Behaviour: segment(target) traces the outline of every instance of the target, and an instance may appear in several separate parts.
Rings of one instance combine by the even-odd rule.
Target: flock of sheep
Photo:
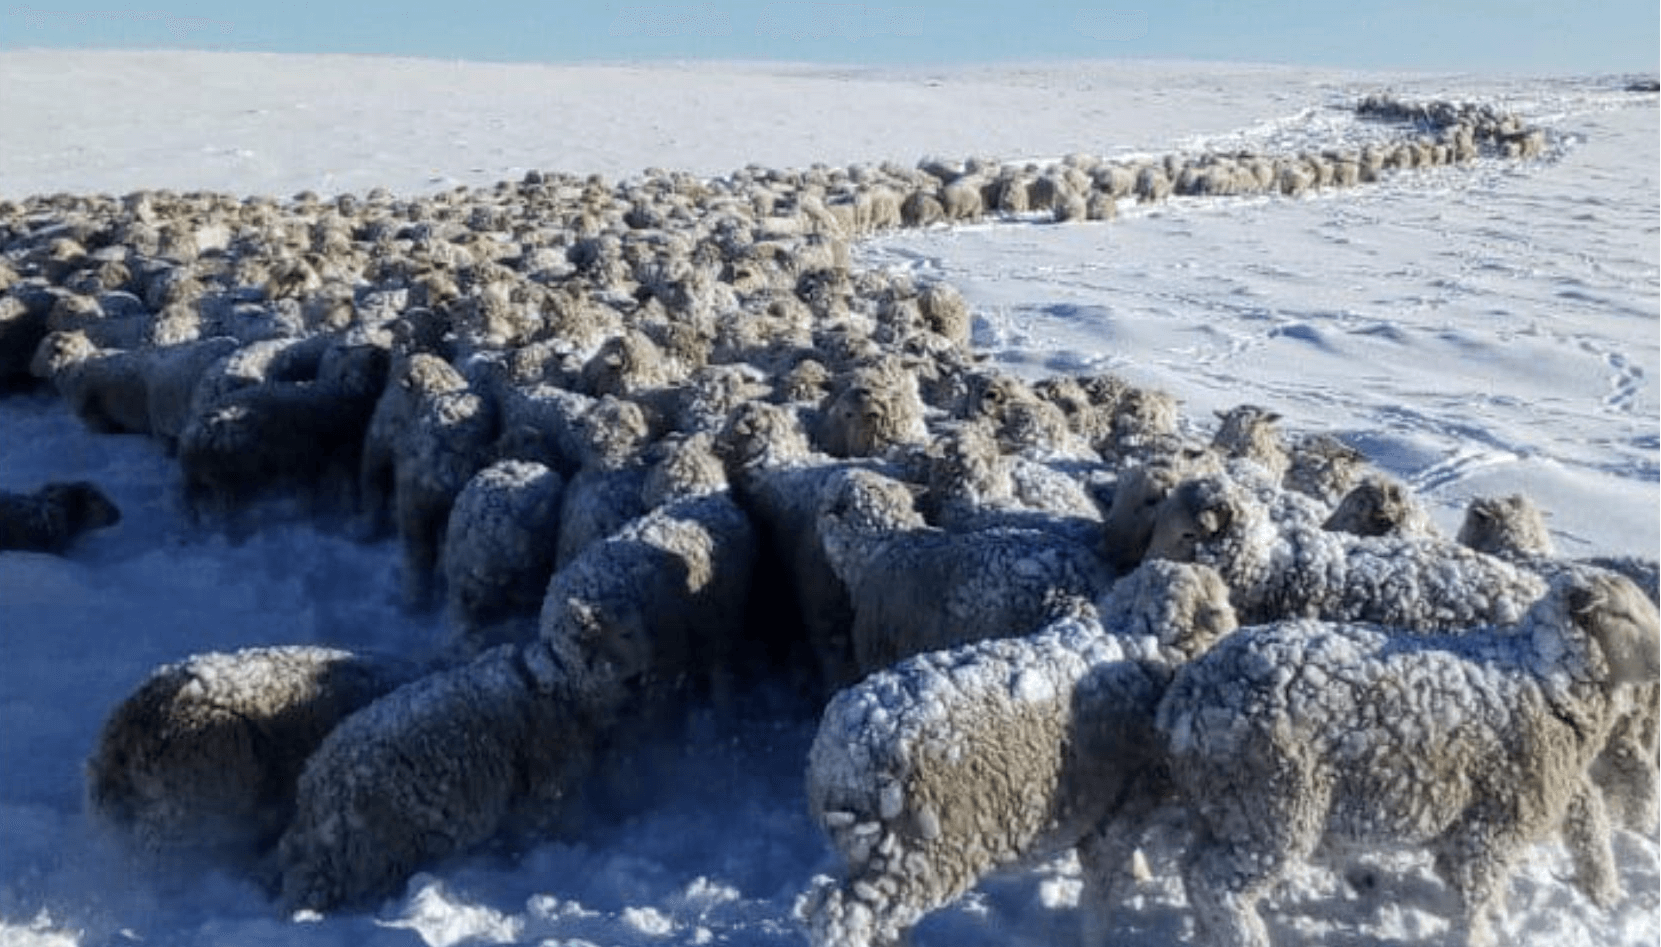
[[[580,786],[691,701],[723,706],[761,677],[816,689],[828,701],[807,763],[806,802],[848,867],[804,892],[797,911],[814,945],[887,944],[995,869],[1077,847],[1084,869],[1086,942],[1100,940],[1156,813],[1182,811],[1191,837],[1181,875],[1208,943],[1266,945],[1254,903],[1290,866],[1320,850],[1422,845],[1461,900],[1469,943],[1485,943],[1514,858],[1555,831],[1569,843],[1582,892],[1604,905],[1617,896],[1610,825],[1656,831],[1658,642],[1654,561],[1560,559],[1526,497],[1476,501],[1458,538],[1441,535],[1412,492],[1334,437],[1286,437],[1272,411],[1241,405],[1201,437],[1168,395],[1101,374],[1025,382],[989,367],[970,347],[971,314],[954,289],[849,265],[849,241],[879,229],[1041,212],[1062,221],[1112,218],[1117,200],[1304,190],[1370,181],[1390,169],[1538,154],[1545,136],[1490,108],[1367,98],[1358,110],[1402,129],[1398,139],[1353,152],[1207,155],[1128,164],[1079,156],[1041,167],[978,160],[782,172],[753,167],[712,180],[655,170],[627,183],[535,173],[487,191],[272,199],[158,192],[0,200],[0,385],[45,379],[96,429],[151,434],[177,453],[190,509],[209,523],[235,525],[251,503],[293,497],[368,537],[397,537],[410,608],[444,607],[454,637],[431,661],[292,645],[199,655],[158,669],[112,712],[87,765],[90,812],[143,846],[205,848],[266,878],[288,908],[328,909],[385,896],[421,867],[510,831],[556,832]],[[0,498],[0,542],[52,552],[120,515],[91,484]]]

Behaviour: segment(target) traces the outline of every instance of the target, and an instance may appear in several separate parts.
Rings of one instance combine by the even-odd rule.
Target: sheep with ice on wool
[[[1577,572],[1601,570],[1626,576],[1653,602],[1657,601],[1655,561],[1629,557],[1597,557],[1575,561],[1558,557],[1542,509],[1523,493],[1472,499],[1458,535],[1463,544],[1497,556],[1549,580]],[[1645,835],[1654,835],[1661,815],[1661,688],[1646,686],[1635,689],[1618,720],[1607,752],[1595,762],[1593,773],[1619,823]]]
[[[826,693],[857,680],[852,648],[853,607],[845,584],[832,568],[818,530],[818,507],[829,482],[843,469],[875,463],[868,459],[839,459],[814,450],[796,411],[789,407],[753,401],[734,410],[716,439],[715,449],[724,462],[736,497],[755,522],[766,563],[777,563],[791,597],[809,658]],[[781,643],[788,650],[797,646],[789,641]]]
[[[1320,618],[1333,621],[1373,621],[1404,628],[1431,629],[1516,621],[1546,589],[1542,579],[1501,560],[1444,540],[1396,537],[1360,537],[1322,530],[1318,516],[1288,515],[1274,505],[1278,498],[1299,495],[1260,490],[1222,473],[1184,481],[1160,506],[1146,555],[1212,565],[1225,578],[1242,621],[1249,624],[1298,617]]]
[[[119,509],[95,485],[84,481],[47,484],[29,493],[0,491],[0,551],[19,551],[64,554],[82,534],[119,523],[121,516]]]
[[[890,359],[875,365],[855,369],[838,378],[834,392],[824,407],[815,439],[823,450],[837,457],[876,456],[898,445],[927,443],[928,433],[924,419],[925,411],[915,374]]]
[[[416,668],[396,660],[320,647],[288,646],[203,654],[157,668],[106,719],[86,768],[87,805],[95,820],[148,848],[212,848],[244,857],[255,857],[272,847],[292,816],[297,782],[305,761],[342,719],[415,676]]]
[[[1387,627],[1297,620],[1242,629],[1178,671],[1159,707],[1156,724],[1165,737],[1173,777],[1198,823],[1199,839],[1185,859],[1183,879],[1206,943],[1266,947],[1271,942],[1255,903],[1298,862],[1320,851],[1401,846],[1430,848],[1436,871],[1460,898],[1457,932],[1468,945],[1488,945],[1508,877],[1524,847],[1561,829],[1576,868],[1575,886],[1601,906],[1619,897],[1607,817],[1588,770],[1606,746],[1623,693],[1658,680],[1657,610],[1629,582],[1588,572],[1561,580],[1513,626],[1440,635],[1402,635]]]
[[[1340,500],[1332,514],[1323,524],[1323,529],[1367,537],[1378,536],[1417,537],[1440,539],[1443,535],[1423,505],[1408,486],[1395,478],[1379,473],[1366,476]]]
[[[287,908],[321,910],[360,903],[392,893],[414,871],[480,843],[511,827],[532,830],[557,817],[559,805],[590,766],[601,731],[586,714],[581,701],[555,691],[528,670],[518,647],[503,645],[461,665],[421,677],[371,702],[332,730],[306,762],[297,784],[294,816],[277,845],[282,899]]]
[[[1111,572],[1091,548],[1039,530],[1002,528],[956,533],[930,527],[915,509],[910,487],[875,472],[856,468],[840,472],[826,486],[819,505],[818,529],[830,566],[848,588],[854,611],[853,655],[857,669],[865,674],[912,654],[988,638],[1028,633],[1092,600],[1111,583]]]
[[[647,511],[640,494],[649,470],[646,448],[652,443],[652,433],[645,412],[635,402],[607,395],[590,403],[590,407],[576,418],[573,432],[578,443],[580,466],[569,479],[561,505],[555,563],[560,569],[577,557],[587,546],[608,536],[619,527]]]
[[[315,377],[293,381],[269,381],[235,389],[195,412],[179,435],[178,452],[189,500],[197,511],[224,514],[261,495],[283,489],[324,501],[343,511],[354,507],[362,447],[374,408],[386,381],[388,352],[374,344],[332,344],[320,354]]]
[[[953,532],[972,532],[991,527],[1022,527],[1056,534],[1088,547],[1098,543],[1103,520],[1098,504],[1080,480],[1059,468],[1001,451],[987,423],[965,423],[937,437],[925,453],[928,489],[919,502],[928,521]]]
[[[1235,627],[1225,588],[1211,569],[1155,561],[1120,581],[1099,603],[1101,621],[1067,617],[1025,637],[1000,638],[911,657],[839,693],[827,706],[809,756],[806,781],[810,812],[847,863],[845,879],[819,878],[798,902],[797,913],[815,947],[860,947],[898,942],[927,913],[952,902],[990,873],[1078,847],[1086,884],[1081,898],[1087,943],[1097,943],[1120,893],[1146,818],[1169,798],[1153,727],[1155,709],[1173,670]]]
[[[485,468],[471,478],[457,497],[446,522],[440,567],[444,580],[448,618],[464,652],[476,653],[493,644],[528,639],[549,578],[554,570],[559,515],[565,484],[560,474],[535,461],[503,460]]]
[[[405,596],[410,605],[424,605],[429,598],[443,537],[444,526],[456,496],[477,471],[488,464],[499,432],[496,404],[487,387],[474,387],[458,370],[436,355],[420,352],[395,360],[395,368],[370,417],[360,461],[360,489],[364,508],[377,521],[388,510],[403,548]]]
[[[668,450],[646,485],[651,511],[590,548],[548,581],[536,639],[523,645],[502,645],[463,665],[430,675],[392,692],[344,721],[313,755],[300,779],[296,817],[279,846],[284,901],[291,907],[323,909],[386,895],[416,870],[507,831],[538,831],[558,822],[562,804],[592,770],[604,744],[618,743],[618,728],[643,725],[700,683],[717,688],[743,624],[754,557],[754,531],[727,491],[721,468],[702,438],[690,438]]]

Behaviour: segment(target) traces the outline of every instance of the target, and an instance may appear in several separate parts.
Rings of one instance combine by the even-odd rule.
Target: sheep
[[[553,655],[571,668],[580,658],[576,650],[596,626],[607,641],[618,639],[646,649],[650,663],[638,672],[648,693],[636,697],[645,703],[658,702],[683,685],[704,685],[718,693],[744,623],[757,546],[756,530],[732,495],[721,461],[715,455],[708,434],[665,445],[642,485],[642,504],[648,511],[590,546],[552,575],[544,593],[536,648]]]
[[[1405,638],[1382,627],[1297,620],[1241,630],[1178,671],[1159,705],[1155,724],[1165,740],[1171,773],[1199,826],[1199,840],[1189,851],[1181,872],[1202,933],[1208,943],[1267,947],[1270,939],[1254,905],[1295,863],[1321,850],[1385,846],[1428,847],[1434,854],[1436,871],[1461,899],[1457,932],[1468,945],[1491,944],[1490,915],[1500,906],[1512,865],[1525,846],[1561,827],[1576,868],[1575,885],[1595,902],[1606,907],[1619,895],[1606,814],[1587,772],[1608,739],[1613,708],[1633,685],[1657,683],[1657,611],[1626,581],[1588,573],[1559,582],[1514,627]]]
[[[1212,474],[1183,482],[1159,507],[1147,552],[1148,557],[1201,562],[1216,567],[1230,585],[1234,606],[1247,624],[1302,616],[1337,621],[1371,621],[1422,630],[1514,621],[1546,590],[1541,579],[1504,561],[1449,542],[1423,538],[1359,537],[1320,530],[1319,518],[1276,510],[1274,494],[1265,495],[1226,475]]]
[[[838,379],[835,392],[825,405],[817,432],[817,441],[826,452],[839,457],[878,455],[897,445],[925,443],[928,437],[923,406],[916,375],[889,360],[880,364],[856,369]]]
[[[470,479],[458,495],[446,522],[440,565],[444,581],[449,619],[465,650],[475,653],[486,646],[518,638],[515,619],[536,614],[554,565],[560,507],[565,485],[558,473],[537,462],[505,459],[481,470]]]
[[[150,421],[143,359],[126,350],[100,348],[81,330],[60,330],[46,333],[30,360],[30,371],[35,377],[49,380],[54,388],[68,403],[78,418],[92,430],[102,433],[149,433]]]
[[[1322,526],[1324,530],[1348,533],[1359,536],[1382,536],[1442,538],[1442,533],[1407,485],[1394,478],[1378,473],[1365,478],[1344,496]]]
[[[285,646],[202,654],[157,668],[106,718],[86,767],[87,807],[97,822],[153,851],[172,848],[214,849],[243,858],[255,857],[272,848],[293,813],[296,784],[306,759],[340,721],[374,699],[416,676],[414,667],[396,659],[313,646]]]
[[[469,380],[441,357],[418,351],[396,355],[386,387],[377,402],[366,434],[360,463],[359,484],[360,503],[374,533],[380,532],[390,521],[395,499],[399,449],[424,402],[448,395],[467,391]]]
[[[371,516],[377,519],[384,504],[389,506],[402,544],[405,600],[411,607],[423,607],[429,599],[446,521],[455,498],[475,472],[487,465],[499,432],[497,405],[487,389],[473,387],[465,377],[438,357],[416,352],[389,381],[370,415],[359,465],[361,490]]]
[[[818,529],[829,564],[848,589],[854,608],[852,635],[854,663],[861,673],[881,668],[911,654],[986,638],[1028,633],[1094,597],[1111,583],[1111,572],[1090,548],[1040,530],[1001,528],[959,534],[928,527],[913,505],[911,492],[904,484],[871,471],[856,468],[836,473],[820,499]]]
[[[1542,510],[1523,493],[1506,496],[1472,499],[1458,535],[1464,545],[1499,557],[1548,580],[1594,569],[1627,577],[1653,602],[1657,601],[1655,562],[1628,557],[1601,557],[1573,560],[1558,558]],[[1661,688],[1641,687],[1619,716],[1608,750],[1594,764],[1593,774],[1618,822],[1648,836],[1656,831],[1661,794],[1661,741]]]
[[[1215,412],[1222,423],[1213,436],[1212,446],[1225,456],[1241,458],[1257,463],[1277,482],[1283,478],[1290,466],[1290,452],[1276,424],[1282,415],[1255,405],[1243,404],[1224,412]]]
[[[538,830],[558,817],[560,807],[590,768],[601,732],[578,703],[530,673],[520,649],[504,644],[464,664],[421,677],[384,695],[346,718],[324,738],[299,772],[293,816],[277,845],[281,899],[288,910],[321,910],[360,903],[389,893],[418,868],[481,843],[506,829]]]
[[[1458,541],[1471,548],[1503,558],[1525,568],[1550,576],[1566,568],[1589,566],[1622,574],[1639,586],[1652,601],[1658,601],[1658,566],[1656,560],[1627,556],[1604,556],[1564,561],[1556,556],[1555,545],[1545,521],[1546,514],[1525,494],[1513,494],[1501,497],[1477,497],[1469,503],[1458,534]]]
[[[923,499],[923,512],[930,523],[952,531],[971,532],[991,526],[1016,526],[1051,532],[1087,546],[1097,543],[1101,525],[1101,511],[1080,481],[1054,468],[1021,457],[1002,454],[986,422],[967,424],[938,438],[926,452],[928,489]]]
[[[386,378],[387,354],[379,346],[344,344],[327,349],[320,358],[315,379],[300,381],[274,381],[237,388],[193,415],[178,437],[178,454],[189,502],[195,512],[230,513],[235,507],[277,487],[295,489],[346,510],[356,505],[355,488],[364,437]]]
[[[856,681],[851,636],[853,609],[847,588],[830,565],[817,530],[818,505],[828,483],[839,471],[866,460],[842,460],[814,451],[796,414],[785,406],[754,402],[735,408],[716,438],[715,449],[725,465],[737,499],[755,523],[763,550],[761,565],[781,571],[778,583],[756,582],[758,592],[765,595],[784,593],[785,620],[794,619],[802,631],[802,641],[787,640],[778,643],[786,652],[805,645],[818,685],[827,691]]]
[[[578,441],[582,465],[569,480],[561,506],[555,556],[556,568],[563,568],[589,545],[609,535],[619,527],[647,510],[640,496],[647,472],[644,450],[652,440],[645,414],[636,403],[607,395],[591,403],[590,408],[575,419],[574,435]]]
[[[1327,434],[1315,434],[1301,438],[1291,446],[1290,463],[1281,480],[1285,487],[1311,497],[1328,508],[1335,508],[1369,471],[1368,460],[1364,453]]]
[[[1528,555],[1551,555],[1554,547],[1543,511],[1524,494],[1513,494],[1504,497],[1474,498],[1469,504],[1457,536],[1458,541],[1469,548],[1493,554]]]
[[[121,520],[120,510],[94,484],[84,481],[49,483],[30,493],[0,491],[0,551],[23,551],[62,554],[84,533],[114,525]]]
[[[805,787],[811,814],[846,862],[846,880],[819,877],[797,903],[796,913],[815,947],[893,943],[926,914],[954,900],[996,869],[1027,863],[1076,846],[1084,867],[1084,943],[1099,943],[1148,815],[1169,797],[1152,730],[1155,709],[1172,670],[1235,627],[1224,586],[1211,569],[1151,562],[1116,585],[1100,604],[1102,621],[1064,618],[1029,636],[983,641],[909,658],[837,694],[825,709],[809,755]]]

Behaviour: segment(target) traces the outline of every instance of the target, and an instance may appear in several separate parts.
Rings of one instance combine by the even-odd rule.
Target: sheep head
[[[96,355],[99,350],[81,330],[60,330],[49,333],[38,345],[30,362],[30,373],[36,377],[50,379],[71,365]]]
[[[828,560],[839,578],[851,585],[855,584],[865,561],[874,544],[903,531],[923,527],[924,519],[915,509],[911,489],[905,484],[868,470],[853,468],[836,473],[824,487],[817,510],[817,530]]]
[[[1156,515],[1146,556],[1182,562],[1194,561],[1200,546],[1222,535],[1242,515],[1241,500],[1234,489],[1227,482],[1215,477],[1205,477],[1181,483],[1160,506]]]
[[[1173,652],[1178,661],[1192,660],[1207,651],[1213,644],[1238,626],[1237,616],[1229,600],[1229,588],[1216,570],[1202,564],[1149,560],[1117,582],[1100,604],[1103,622],[1128,634],[1152,635],[1166,652]]]
[[[1112,502],[1103,520],[1104,553],[1116,570],[1123,573],[1135,568],[1143,559],[1152,536],[1159,509],[1178,485],[1182,482],[1189,467],[1186,458],[1172,463],[1158,463],[1128,467],[1115,486]]]
[[[1457,537],[1459,542],[1478,551],[1497,555],[1514,554],[1550,555],[1553,551],[1553,544],[1546,526],[1544,514],[1525,494],[1515,494],[1502,497],[1474,498],[1469,505]]]
[[[714,450],[730,467],[737,468],[766,465],[788,459],[808,457],[811,448],[793,413],[785,407],[752,400],[740,405],[731,412],[714,445]]]
[[[1402,484],[1382,478],[1369,477],[1345,495],[1334,512],[1323,524],[1323,530],[1345,532],[1365,537],[1390,535],[1405,520],[1410,509],[1410,501]]]
[[[1653,683],[1661,678],[1661,627],[1655,606],[1636,585],[1621,576],[1607,573],[1588,573],[1570,579],[1565,593],[1567,610],[1574,624],[1596,643],[1604,659],[1610,685]]]
[[[571,597],[559,602],[545,601],[539,641],[523,653],[526,666],[543,692],[570,695],[580,706],[602,712],[621,705],[627,699],[634,684],[642,683],[653,668],[655,656],[648,618],[631,598],[624,597],[598,604]]]

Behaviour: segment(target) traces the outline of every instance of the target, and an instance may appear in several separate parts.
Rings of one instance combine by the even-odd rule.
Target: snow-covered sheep
[[[1589,573],[1557,584],[1515,627],[1405,638],[1387,628],[1300,620],[1243,629],[1177,672],[1158,709],[1157,726],[1166,738],[1172,775],[1199,824],[1199,839],[1187,855],[1182,874],[1203,935],[1209,943],[1266,947],[1270,939],[1254,904],[1297,862],[1318,852],[1360,847],[1425,847],[1435,854],[1435,869],[1458,895],[1462,914],[1455,926],[1469,945],[1491,944],[1491,914],[1501,906],[1508,876],[1522,849],[1561,828],[1576,867],[1576,886],[1599,905],[1619,895],[1604,805],[1588,769],[1604,748],[1621,694],[1658,679],[1657,611],[1627,582]]]
[[[122,518],[119,509],[95,485],[84,481],[51,483],[29,493],[0,491],[0,551],[11,550],[62,554],[84,533],[116,524]]]
[[[81,330],[61,330],[48,333],[40,342],[30,362],[30,372],[36,377],[49,381],[79,419],[90,428],[101,433],[148,433],[150,428],[147,389],[143,359],[128,350],[100,348]]]
[[[890,359],[879,364],[855,369],[838,379],[834,392],[823,410],[817,432],[817,439],[822,449],[838,457],[877,456],[898,445],[925,443],[928,437],[917,376]]]
[[[756,582],[757,595],[787,599],[774,603],[774,610],[796,620],[802,639],[774,642],[786,654],[805,647],[808,654],[799,659],[814,666],[819,685],[828,691],[856,681],[851,638],[853,610],[846,586],[831,567],[818,533],[818,507],[826,486],[839,471],[866,460],[840,460],[814,450],[796,413],[787,407],[754,401],[733,411],[716,440],[715,448],[727,468],[736,497],[755,522],[762,550],[761,566],[778,570],[780,582]]]
[[[579,702],[551,692],[526,666],[520,649],[504,644],[465,664],[424,676],[390,692],[345,719],[319,744],[299,775],[293,817],[277,846],[282,900],[289,909],[329,909],[386,895],[416,870],[513,828],[536,829],[559,816],[559,806],[591,766],[600,731]]]
[[[1027,458],[1002,452],[987,422],[963,424],[933,441],[925,454],[928,490],[919,502],[926,517],[933,524],[952,531],[971,532],[994,526],[1022,527],[1055,533],[1088,547],[1100,542],[1101,509],[1081,481],[1067,472]]]
[[[277,487],[315,497],[343,511],[356,505],[355,491],[365,434],[386,379],[387,352],[368,344],[334,346],[321,355],[315,378],[301,381],[274,381],[238,388],[195,412],[179,435],[178,454],[189,500],[197,512],[228,513],[243,503]]]
[[[1340,500],[1332,514],[1323,524],[1323,529],[1361,536],[1396,536],[1441,538],[1442,534],[1429,513],[1408,486],[1395,478],[1380,474],[1374,474],[1363,479]]]
[[[1190,478],[1219,470],[1222,463],[1213,451],[1189,448],[1151,462],[1131,465],[1121,468],[1114,487],[1111,502],[1103,518],[1102,551],[1107,560],[1120,572],[1128,572],[1144,559],[1161,507],[1176,488]]]
[[[642,484],[644,514],[587,547],[549,578],[539,618],[539,640],[529,649],[569,668],[584,660],[584,648],[643,648],[646,664],[619,676],[617,697],[632,682],[636,700],[653,706],[688,685],[704,685],[719,691],[743,629],[757,549],[756,532],[748,516],[733,498],[722,464],[715,456],[706,435],[667,445]]]
[[[1276,498],[1226,475],[1214,474],[1185,481],[1160,505],[1147,556],[1213,565],[1230,585],[1233,604],[1246,624],[1304,616],[1337,621],[1374,621],[1398,627],[1426,629],[1516,621],[1546,589],[1543,580],[1504,561],[1443,540],[1414,537],[1360,537],[1322,530],[1318,518],[1275,509]]]
[[[311,646],[285,646],[203,654],[157,668],[108,716],[85,768],[88,808],[97,820],[148,848],[208,848],[250,858],[271,847],[292,817],[296,783],[306,759],[342,719],[414,676],[415,668],[394,659]]]
[[[1278,426],[1281,414],[1252,404],[1243,404],[1229,410],[1215,412],[1221,423],[1212,440],[1212,447],[1225,456],[1249,460],[1263,467],[1270,477],[1279,482],[1290,467],[1290,450]]]
[[[1481,497],[1471,500],[1459,533],[1460,542],[1498,557],[1549,580],[1594,569],[1625,576],[1653,603],[1657,601],[1656,561],[1627,557],[1599,557],[1575,561],[1557,556],[1542,510],[1525,493],[1498,497]],[[1614,815],[1623,826],[1651,835],[1661,819],[1661,707],[1661,687],[1647,686],[1638,688],[1620,714],[1607,750],[1594,764],[1593,775]]]
[[[1371,469],[1366,455],[1329,434],[1317,433],[1300,438],[1292,445],[1290,464],[1281,481],[1286,488],[1310,496],[1327,508],[1335,508],[1341,500]]]
[[[482,646],[529,637],[515,626],[515,619],[535,617],[554,567],[559,514],[565,483],[558,473],[534,461],[503,460],[476,473],[458,495],[446,522],[440,566],[444,581],[449,621],[467,651],[483,650]]]
[[[360,488],[367,493],[367,508],[375,515],[386,496],[403,550],[405,594],[410,605],[422,606],[429,598],[449,512],[457,495],[477,471],[488,465],[499,431],[498,410],[488,390],[473,387],[461,374],[438,357],[418,353],[403,362],[402,371],[389,380],[369,419],[359,466]]]
[[[1500,497],[1476,497],[1469,503],[1458,534],[1459,542],[1474,549],[1494,555],[1549,577],[1565,569],[1589,566],[1621,574],[1634,582],[1653,601],[1658,601],[1658,565],[1656,560],[1632,556],[1604,556],[1567,560],[1558,557],[1544,512],[1528,495],[1519,493]]]
[[[648,470],[645,450],[651,441],[651,431],[644,411],[635,402],[607,395],[591,403],[590,408],[575,419],[574,432],[582,463],[569,480],[561,506],[555,556],[556,568],[563,568],[591,544],[605,538],[625,523],[647,511],[641,493]]]
[[[1457,537],[1459,542],[1473,549],[1497,555],[1551,555],[1555,550],[1543,511],[1525,493],[1495,497],[1475,497],[1469,503]]]
[[[1111,572],[1092,549],[1048,532],[1011,528],[987,529],[965,534],[930,528],[914,507],[911,489],[899,481],[858,468],[840,472],[826,487],[819,506],[818,529],[830,565],[848,589],[854,609],[853,656],[861,673],[884,667],[908,655],[973,641],[1028,633],[1090,601],[1111,583]]]
[[[853,947],[901,942],[905,931],[929,912],[953,901],[990,873],[1077,847],[1084,870],[1083,912],[1089,943],[1096,943],[1118,895],[1147,816],[1169,796],[1153,731],[1154,713],[1172,670],[1235,627],[1224,586],[1210,569],[1159,562],[1126,577],[1100,602],[1101,622],[1068,617],[1028,636],[984,641],[906,659],[837,694],[825,710],[809,756],[806,784],[810,813],[846,861],[846,879],[820,878],[800,900],[797,909],[814,947]]]

